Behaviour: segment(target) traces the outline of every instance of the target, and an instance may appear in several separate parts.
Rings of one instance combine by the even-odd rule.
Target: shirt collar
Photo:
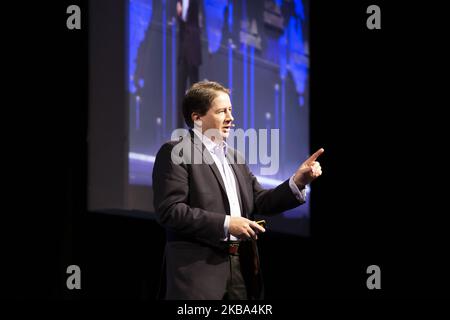
[[[215,153],[215,150],[218,148],[222,147],[224,151],[225,155],[226,154],[228,146],[228,144],[224,141],[223,141],[219,144],[213,141],[208,137],[207,136],[202,134],[198,129],[194,127],[193,130],[193,131],[202,142],[205,146],[211,153]]]

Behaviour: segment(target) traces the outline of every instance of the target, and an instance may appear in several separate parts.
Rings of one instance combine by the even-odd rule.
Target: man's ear
[[[194,123],[197,121],[201,121],[200,116],[198,113],[194,112],[191,114],[191,118]]]

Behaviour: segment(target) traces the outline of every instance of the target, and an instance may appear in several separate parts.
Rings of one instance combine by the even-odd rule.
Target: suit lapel
[[[237,162],[232,149],[228,147],[226,156],[231,166],[233,171],[237,182],[237,187],[238,195],[241,206],[242,215],[246,217],[248,217],[249,208],[248,205],[248,201],[249,201],[247,193],[246,194],[245,189],[246,191],[244,178],[237,164],[235,163]]]
[[[208,150],[204,150],[207,148],[205,146],[198,137],[192,130],[190,130],[191,136],[195,147],[202,157],[203,161],[208,164],[210,168],[213,172],[222,189],[223,192],[226,196],[226,191],[224,183],[218,168],[217,167],[214,161]]]

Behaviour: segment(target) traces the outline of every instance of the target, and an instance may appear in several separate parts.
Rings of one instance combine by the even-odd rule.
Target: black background
[[[306,239],[273,234],[260,241],[268,299],[329,298],[389,298],[448,297],[448,223],[446,164],[446,123],[443,114],[449,101],[445,98],[447,77],[442,46],[445,40],[444,21],[438,15],[444,11],[436,5],[398,1],[394,4],[380,1],[352,3],[311,1],[311,149],[324,147],[325,151],[320,160],[325,174],[316,182],[312,203],[312,236]],[[3,96],[2,156],[3,160],[2,259],[3,276],[2,297],[17,299],[47,299],[122,298],[152,300],[160,265],[151,264],[161,257],[161,249],[153,247],[162,233],[148,221],[105,218],[89,214],[86,209],[88,78],[88,18],[87,1],[56,1],[5,9],[3,37],[7,73]],[[65,290],[66,267],[71,264],[81,265],[83,290]],[[66,7],[76,3],[82,8],[82,30],[66,29]],[[366,7],[372,4],[381,6],[382,30],[366,29]],[[367,290],[366,285],[366,268],[373,263],[381,267],[381,290]],[[144,277],[139,284],[132,275]]]

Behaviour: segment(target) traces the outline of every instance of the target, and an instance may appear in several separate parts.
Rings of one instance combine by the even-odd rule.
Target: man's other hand
[[[260,233],[265,232],[264,228],[255,222],[243,217],[236,217],[230,216],[229,232],[230,234],[240,239],[247,239],[252,238],[257,241],[257,234]]]

